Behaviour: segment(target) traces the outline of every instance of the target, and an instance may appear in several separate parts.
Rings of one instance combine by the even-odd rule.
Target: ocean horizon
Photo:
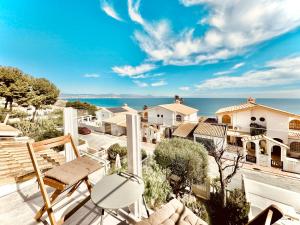
[[[149,107],[164,104],[174,103],[174,98],[169,98],[69,98],[65,100],[72,101],[77,100],[95,105],[101,107],[118,107],[126,104],[131,107],[139,111],[143,109],[144,105],[146,105]],[[198,109],[198,115],[211,117],[215,116],[215,112],[220,108],[246,103],[247,99],[245,98],[184,98],[184,104],[191,107]],[[300,99],[272,98],[257,98],[256,101],[257,103],[265,105],[297,114],[300,114]]]

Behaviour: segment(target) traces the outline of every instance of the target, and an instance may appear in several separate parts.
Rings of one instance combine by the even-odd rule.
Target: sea
[[[74,98],[72,99],[66,99],[69,101],[79,100],[83,102],[87,102],[94,105],[102,107],[119,107],[125,104],[137,110],[142,110],[145,104],[149,107],[164,104],[174,103],[174,98],[89,98],[84,98],[82,99]],[[247,100],[244,98],[184,98],[184,104],[191,107],[198,109],[198,115],[201,116],[214,117],[216,112],[219,108],[231,106],[246,103]],[[257,103],[262,104],[297,114],[300,114],[300,99],[288,99],[260,98],[255,100]]]

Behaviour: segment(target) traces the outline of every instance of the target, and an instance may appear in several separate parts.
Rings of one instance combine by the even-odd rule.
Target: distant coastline
[[[98,98],[95,96],[89,99],[87,94],[85,97],[74,96],[67,98],[63,98],[68,101],[80,100],[97,106],[104,107],[118,107],[127,104],[131,107],[139,111],[143,109],[144,105],[146,105],[149,107],[164,104],[174,103],[174,97],[132,97],[116,97],[118,96],[110,97],[109,96]],[[226,107],[234,105],[238,105],[246,102],[246,98],[191,98],[183,97],[185,104],[199,110],[198,115],[201,116],[215,116],[215,112],[220,108]],[[293,113],[300,114],[300,99],[259,98],[260,99],[256,99],[257,103],[262,104]]]

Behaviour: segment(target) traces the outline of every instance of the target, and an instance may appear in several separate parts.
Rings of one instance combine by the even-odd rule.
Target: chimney
[[[255,104],[256,103],[256,99],[251,97],[250,96],[247,100],[247,103],[251,103]]]
[[[181,103],[179,99],[176,99],[175,102],[176,104],[180,104]]]
[[[124,106],[125,107],[129,106],[125,103]]]

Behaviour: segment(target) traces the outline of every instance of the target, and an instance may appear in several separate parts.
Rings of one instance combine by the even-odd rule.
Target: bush
[[[75,101],[71,102],[67,102],[66,104],[66,107],[70,107],[81,110],[85,110],[89,112],[88,113],[95,116],[95,112],[97,111],[97,107],[94,105],[88,103],[86,102]]]
[[[108,155],[108,159],[111,160],[115,160],[118,153],[121,159],[125,157],[127,154],[127,147],[120,146],[117,142],[116,144],[111,145],[108,149],[107,151]],[[141,149],[142,157],[142,159],[145,159],[147,156],[147,154],[145,150],[143,149]]]
[[[144,196],[147,204],[151,209],[155,209],[166,203],[169,195],[172,191],[170,186],[166,179],[166,171],[159,166],[155,161],[150,159],[148,165],[143,167],[143,178],[145,186]]]
[[[233,225],[238,224],[242,225],[247,224],[248,220],[248,214],[250,209],[250,205],[246,200],[246,198],[244,192],[239,189],[234,189],[229,196],[227,200],[226,211],[227,211],[228,221],[228,225]]]
[[[212,223],[212,225],[237,225],[235,224],[243,225],[247,224],[248,220],[248,215],[250,208],[250,204],[246,202],[246,199],[243,191],[239,189],[234,189],[231,193],[227,199],[227,204],[225,209],[222,208],[221,197],[221,196],[219,192],[213,193],[211,193],[211,197],[209,201],[209,206],[210,216]]]
[[[115,160],[117,155],[118,153],[121,159],[122,158],[127,155],[127,148],[125,147],[123,147],[118,144],[114,144],[110,146],[107,151],[109,160]]]
[[[207,210],[205,204],[198,200],[193,196],[189,194],[186,194],[181,200],[182,203],[188,208],[196,215],[203,220],[207,222],[209,222],[209,218]]]
[[[180,178],[179,183],[176,187],[173,186],[174,193],[178,194],[187,187],[191,187],[192,184],[203,183],[207,176],[208,162],[208,157],[207,152],[203,146],[203,145],[184,139],[175,138],[171,139],[167,139],[159,143],[157,147],[154,152],[156,162],[165,169],[169,169],[171,173],[168,175],[174,174]]]
[[[39,141],[51,138],[57,137],[63,135],[63,132],[58,130],[56,125],[52,120],[48,120],[44,119],[46,120],[39,120],[35,122],[31,122],[26,120],[22,120],[18,123],[14,124],[14,126],[22,132],[24,136],[27,136],[35,140],[35,141]]]

